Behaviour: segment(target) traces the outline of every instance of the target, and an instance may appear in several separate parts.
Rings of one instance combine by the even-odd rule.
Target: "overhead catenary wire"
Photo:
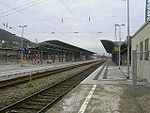
[[[89,9],[90,15],[86,14],[85,10],[81,7],[82,8],[80,8],[82,12],[85,16],[86,20],[88,17],[89,25],[89,30],[90,28],[93,29],[89,32],[93,31],[91,32],[94,33],[93,28],[94,30],[93,24],[91,20],[91,15],[90,17],[91,13],[91,4],[90,0],[89,1]],[[75,0],[78,5],[79,5],[79,1],[77,0]],[[91,26],[93,27],[90,27]],[[93,34],[92,33],[92,35],[93,35]]]
[[[92,19],[91,21],[92,15],[92,8],[91,4],[92,6],[91,0],[89,0],[89,14],[90,12],[89,17],[89,28],[91,28],[91,32],[94,33],[94,25]],[[94,3],[94,0],[93,1]]]
[[[92,34],[91,32],[91,30],[89,30],[90,28],[88,28],[88,26],[85,25],[84,22],[82,20],[80,20],[80,17],[78,17],[78,15],[75,12],[72,11],[76,16],[80,22],[80,23],[84,24],[85,27],[84,28],[86,27],[86,29],[88,29],[88,31],[90,31],[90,33]],[[92,15],[92,20],[93,18],[101,18],[102,16],[99,15],[99,17],[98,17],[98,15],[95,15],[95,17]],[[63,20],[63,22],[65,22],[65,15],[64,15],[62,20]],[[69,8],[69,10],[71,10],[71,7],[69,5],[68,8]],[[117,16],[117,17],[123,17],[123,16]],[[37,24],[39,20],[36,19],[37,22]],[[61,17],[59,18],[60,20],[59,21],[61,21]],[[28,14],[24,14],[28,16]],[[45,24],[45,22],[41,22]],[[81,7],[81,8],[84,8],[84,7]],[[87,19],[89,18],[87,17]],[[32,17],[29,15],[29,16]],[[79,1],[79,0],[78,0]],[[17,7],[16,8],[17,8]],[[18,9],[19,10],[19,9]],[[21,11],[22,12],[22,11]],[[103,16],[104,17],[104,16]],[[105,16],[106,17],[106,16]],[[109,16],[108,16],[109,17]],[[110,17],[111,17],[111,16]],[[67,17],[66,17],[67,18]],[[69,17],[68,17],[69,18]],[[84,17],[83,17],[84,18]],[[86,17],[85,17],[86,18]],[[44,25],[45,26],[45,25]],[[47,26],[47,25],[46,25]],[[48,25],[49,26],[49,25]],[[86,31],[87,31],[87,30]],[[88,33],[88,32],[87,32]]]
[[[46,24],[37,20],[35,20],[31,16],[26,15],[23,13],[19,11],[16,11],[24,16],[37,23],[36,23],[41,24],[49,28],[52,28]],[[68,37],[68,36],[66,36],[64,33],[61,32],[56,32],[62,34],[58,36],[61,37],[61,35],[65,36],[65,37]],[[51,34],[51,32],[47,32],[47,34]],[[7,7],[9,7],[9,8],[14,9],[8,6]],[[56,38],[59,38],[55,35]],[[70,38],[70,37],[69,37]]]
[[[92,38],[93,37],[92,33],[86,28],[88,27],[85,27],[75,14],[70,10],[62,0],[59,0],[62,5],[67,9],[69,13],[73,15],[80,24],[80,26],[81,24],[83,28],[90,34],[91,34]]]
[[[88,16],[88,15],[82,7],[80,8],[83,13],[86,17],[85,18],[89,17]],[[75,0],[78,5],[80,5],[78,0]]]
[[[33,21],[48,27],[49,28],[53,29],[53,28],[44,23],[34,19],[30,16],[26,15],[20,11],[17,11],[11,7],[1,2],[0,3],[1,4],[2,4],[9,8],[14,10],[19,13]],[[59,34],[64,35],[63,33],[59,32],[57,33],[61,33]],[[49,0],[44,0],[47,1]],[[51,34],[50,32],[49,34]]]
[[[0,1],[1,4],[19,13],[33,21],[39,23],[37,24],[41,24],[49,28],[53,29],[53,28],[44,23],[34,19],[30,16],[26,15],[20,11],[16,10],[13,8],[1,2]],[[56,32],[59,33],[64,36],[66,37],[66,35],[65,34],[61,32]],[[48,33],[46,34],[52,34],[50,33],[52,32]],[[49,0],[44,0],[47,1]],[[54,29],[54,31],[55,31],[55,30]],[[56,36],[56,35],[55,34],[55,36]]]
[[[11,9],[11,11],[15,11],[13,12],[9,12],[6,14],[0,17],[0,19],[1,19],[12,14],[16,12],[21,12],[19,11],[23,10],[27,8],[30,8],[45,2],[50,0],[39,0],[41,1],[33,4],[32,4],[29,6],[24,7],[20,9],[12,8]],[[0,3],[1,4],[9,8],[11,7],[7,5],[1,2]]]
[[[26,3],[17,7],[15,5],[15,0],[14,1],[13,7],[14,8],[3,13],[8,13],[15,10],[12,10],[14,9],[18,10],[19,9],[22,10],[23,7],[23,10],[25,6],[28,6],[32,5],[37,2],[42,1],[44,0],[38,0]],[[33,6],[31,6],[31,7],[32,7]],[[27,8],[28,8],[29,7],[27,7]],[[21,9],[20,9],[20,8],[21,8]]]

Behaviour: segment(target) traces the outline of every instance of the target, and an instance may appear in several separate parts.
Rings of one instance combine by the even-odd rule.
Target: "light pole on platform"
[[[119,68],[120,70],[120,66],[121,56],[121,26],[125,26],[125,24],[115,24],[116,28],[118,25],[119,29],[119,59],[118,60]]]
[[[18,26],[22,29],[21,38],[21,61],[23,61],[23,47],[24,49],[23,40],[24,28],[28,26],[26,25],[20,25]]]

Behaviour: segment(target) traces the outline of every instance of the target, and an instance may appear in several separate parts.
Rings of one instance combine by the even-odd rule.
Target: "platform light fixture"
[[[119,27],[119,59],[118,60],[119,68],[120,70],[120,66],[121,56],[121,27],[126,25],[124,24],[115,24],[115,27]]]

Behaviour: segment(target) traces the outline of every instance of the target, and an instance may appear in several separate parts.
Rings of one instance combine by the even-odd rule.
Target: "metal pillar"
[[[80,60],[81,62],[83,58],[82,57],[82,52],[80,52]]]
[[[56,53],[52,54],[52,58],[54,64],[55,62],[55,54]]]
[[[60,63],[61,61],[60,54],[58,54],[59,60]]]
[[[124,26],[124,24],[117,24],[114,26],[118,26],[119,28],[119,60],[118,65],[119,63],[119,68],[120,70],[120,66],[121,56],[121,26]]]
[[[64,56],[62,51],[62,53],[62,61],[63,63],[63,58]]]
[[[66,53],[65,53],[65,61],[66,63],[68,61],[67,56],[68,58],[68,54]]]
[[[18,26],[22,29],[21,38],[22,36],[21,41],[21,49],[22,47],[21,52],[21,61],[23,61],[23,46],[24,48],[23,43],[23,38],[24,28],[28,26],[26,25],[22,26],[20,25]]]
[[[129,13],[130,9],[129,3],[130,5],[129,0],[127,0],[127,77],[129,80],[129,75],[130,71],[129,73],[130,61],[130,11]]]
[[[74,61],[74,54],[72,52],[72,61]]]
[[[146,4],[145,13],[145,22],[147,22],[150,18],[150,0],[146,0]]]
[[[43,52],[42,48],[40,51],[40,59],[44,59]]]
[[[120,70],[120,66],[121,56],[121,26],[119,26],[119,68]]]
[[[114,41],[117,41],[117,33],[116,35],[117,30],[117,26],[115,24],[115,30]]]
[[[7,48],[6,51],[6,63],[8,61],[7,52]]]

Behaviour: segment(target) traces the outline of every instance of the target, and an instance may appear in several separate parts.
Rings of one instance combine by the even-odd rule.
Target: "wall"
[[[146,26],[145,25],[141,31],[139,31],[136,35],[135,34],[131,40],[131,49],[133,50],[137,50],[135,51],[140,52],[140,42],[143,41],[143,51],[145,51],[145,40],[149,38],[149,51],[150,49],[150,21]],[[145,60],[145,54],[143,54],[143,58],[144,59],[140,60],[140,54],[137,54],[137,74],[140,78],[144,79],[146,78],[150,83],[150,58],[147,60]],[[131,59],[131,63],[132,61],[134,59]]]

